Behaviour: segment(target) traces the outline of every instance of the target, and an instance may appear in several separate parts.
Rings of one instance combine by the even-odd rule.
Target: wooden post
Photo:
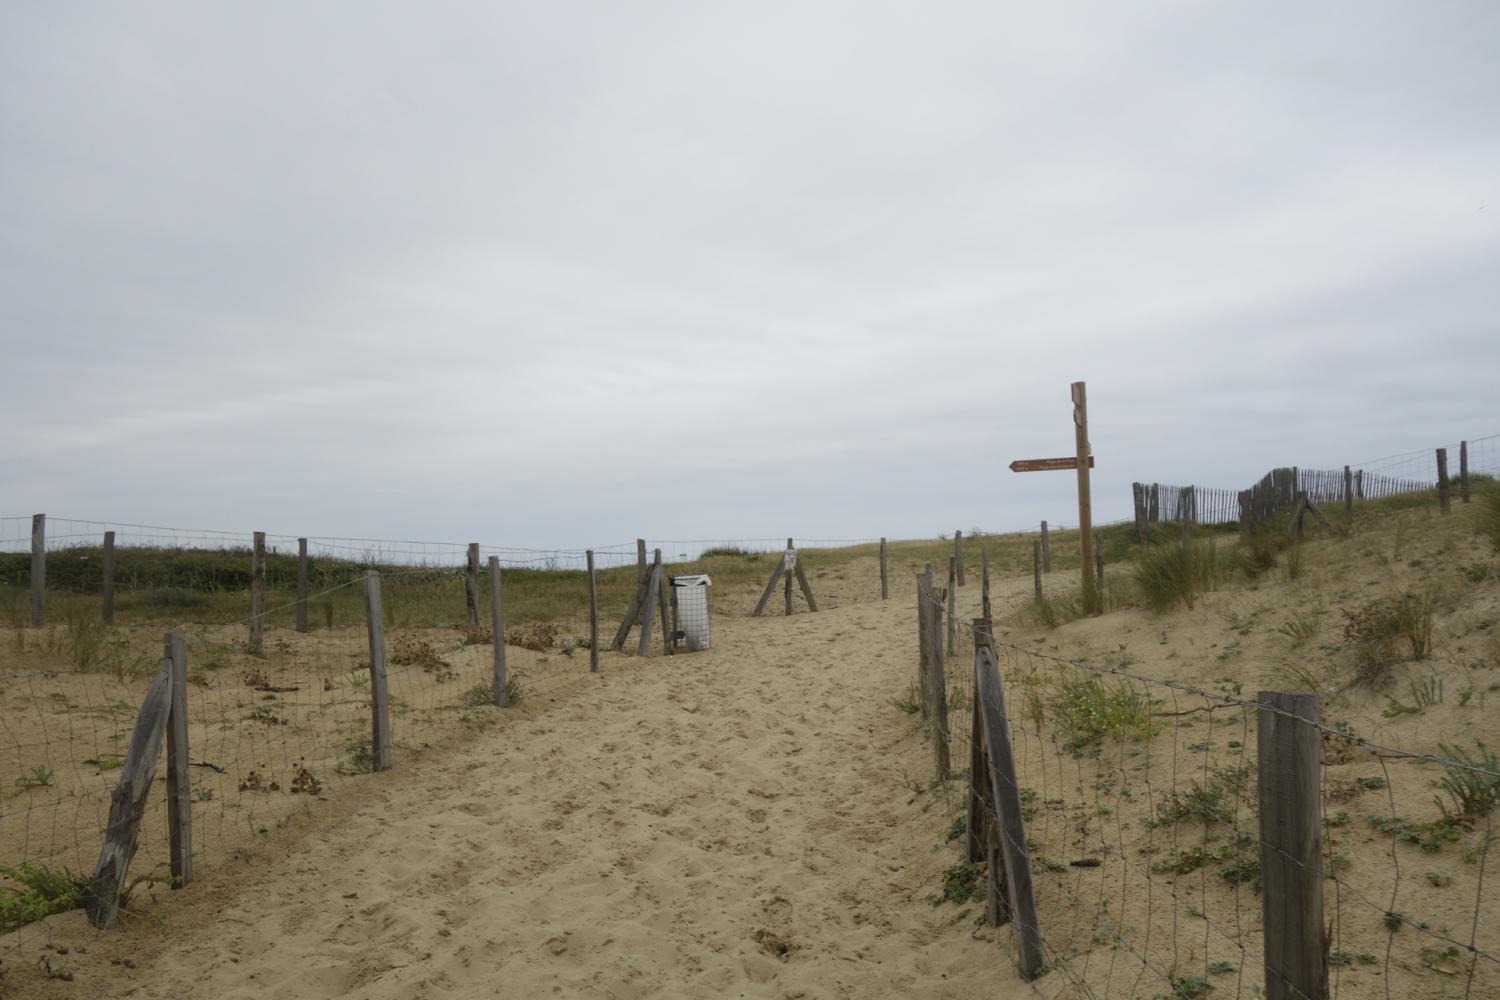
[[[987,549],[981,549],[981,569],[982,573],[981,584],[981,604],[983,617],[988,621],[991,617],[991,597],[989,567]]]
[[[1149,547],[1149,532],[1146,487],[1144,483],[1136,482],[1133,486],[1133,494],[1134,514],[1137,528],[1139,543],[1143,549]]]
[[[656,549],[656,557],[649,573],[645,596],[642,602],[641,629],[636,656],[645,657],[649,655],[651,636],[661,582],[661,573],[660,550]]]
[[[1098,614],[1100,609],[1094,582],[1093,555],[1092,549],[1093,543],[1089,460],[1090,452],[1085,381],[1072,383],[1072,399],[1074,406],[1075,437],[1077,454],[1077,469],[1082,591],[1084,610],[1090,614]]]
[[[1196,505],[1195,486],[1189,486],[1184,488],[1180,495],[1180,510],[1182,525],[1182,536],[1184,545],[1191,541],[1194,518],[1194,509]]]
[[[309,567],[308,558],[308,543],[306,537],[298,539],[298,562],[296,608],[296,631],[306,633],[308,629]]]
[[[879,556],[880,562],[881,596],[881,600],[887,600],[889,592],[888,583],[887,542],[886,538],[882,537],[880,541],[880,549]]]
[[[465,594],[468,630],[472,634],[478,630],[478,580],[480,561],[480,545],[476,542],[472,542],[467,545],[466,561]]]
[[[955,610],[957,602],[957,557],[950,557],[949,566],[948,586],[945,598],[947,613],[946,649],[949,656],[955,655],[957,640],[957,628]]]
[[[44,627],[46,623],[45,608],[46,555],[45,534],[45,513],[38,513],[33,515],[31,543],[30,584],[30,621],[32,627]]]
[[[491,612],[492,646],[493,650],[492,679],[495,705],[503,708],[509,705],[508,677],[506,656],[507,648],[504,632],[504,624],[502,590],[502,574],[498,556],[491,555],[488,560]],[[593,669],[597,672],[597,617],[591,613],[591,630]],[[591,612],[593,611],[592,583],[592,553],[590,551]]]
[[[917,576],[918,648],[918,683],[921,714],[924,720],[930,718],[931,710],[931,686],[929,680],[930,643],[928,637],[930,614],[928,603],[935,599],[931,586],[930,563],[927,570]]]
[[[965,580],[963,560],[963,532],[956,529],[954,537],[954,557],[957,567],[957,574],[956,581],[958,586],[966,586]]]
[[[1048,521],[1042,520],[1040,527],[1041,537],[1040,541],[1042,565],[1043,572],[1051,573],[1049,529]]]
[[[930,578],[923,578],[928,592],[924,603],[928,613],[926,636],[929,644],[927,652],[927,676],[931,714],[936,781],[946,781],[950,776],[951,766],[949,749],[948,712],[946,692],[946,678],[942,631],[943,604],[931,590]]]
[[[1040,975],[1044,962],[1029,859],[1004,692],[995,651],[985,642],[975,641],[976,690],[974,711],[983,713],[984,735],[992,797],[995,810],[1008,891],[1009,912],[1015,924],[1018,968],[1023,978],[1029,981]],[[1093,568],[1085,561],[1085,573]]]
[[[656,599],[660,614],[663,648],[664,655],[674,655],[674,631],[670,615],[669,599],[667,593],[669,586],[661,556],[661,549],[655,549],[656,563],[662,566],[662,572],[657,576],[656,589]]]
[[[1355,494],[1357,499],[1365,499],[1363,487],[1363,470],[1356,470],[1354,474],[1355,484]]]
[[[590,609],[590,672],[599,673],[598,602],[594,550],[587,550],[586,554]],[[498,565],[492,561],[492,572],[498,574]]]
[[[641,589],[642,599],[638,604],[633,624],[643,624],[645,618],[649,616],[652,612],[645,600],[646,590],[649,586],[651,569],[648,560],[645,540],[637,538],[638,585]],[[625,626],[628,634],[629,625]]]
[[[789,616],[793,613],[792,598],[793,574],[788,572],[785,579],[785,615]],[[786,549],[787,553],[794,553],[794,546],[792,538],[788,538]],[[795,565],[795,555],[791,555],[787,560]]]
[[[1159,484],[1153,483],[1150,488],[1149,500],[1148,521],[1152,523],[1158,523],[1160,519]]]
[[[185,638],[181,632],[167,632],[164,638],[164,657],[170,665],[171,679],[170,707],[166,733],[167,755],[167,794],[170,870],[173,890],[180,889],[192,881],[192,804],[189,753],[187,703],[187,662]]]
[[[794,574],[800,589],[808,605],[811,612],[818,612],[817,604],[806,575],[803,560],[797,558],[794,565]]]
[[[370,672],[372,703],[372,726],[371,769],[376,772],[392,767],[391,727],[386,654],[383,630],[383,611],[380,576],[377,571],[371,570],[366,573],[364,592],[370,660]]]
[[[101,590],[102,598],[102,621],[105,626],[112,626],[114,621],[114,572],[115,550],[115,531],[105,531],[103,541]]]
[[[1470,503],[1469,475],[1467,441],[1461,441],[1460,448],[1460,473],[1459,478],[1461,503],[1465,504]]]
[[[787,572],[788,554],[784,552],[774,567],[766,587],[752,612],[752,617],[758,617],[762,614],[782,575]]]
[[[1353,506],[1353,479],[1350,467],[1346,464],[1343,471],[1344,482],[1343,489],[1344,510],[1346,522],[1352,522]]]
[[[1311,694],[1264,691],[1258,693],[1259,829],[1267,1000],[1324,1000],[1328,995],[1323,898],[1323,862],[1320,840],[1321,741],[1318,696]]]
[[[1436,452],[1437,468],[1437,488],[1440,510],[1444,515],[1450,512],[1450,495],[1446,448],[1438,448]]]
[[[265,620],[265,531],[255,531],[253,536],[251,583],[251,617],[249,627],[250,651],[255,655],[261,655],[263,651]]]
[[[139,830],[158,765],[158,761],[170,710],[172,671],[170,662],[164,660],[142,703],[127,749],[120,779],[111,796],[110,812],[98,861],[86,895],[86,913],[91,926],[104,930],[112,925],[120,904],[120,895],[125,886],[129,866],[137,850]]]
[[[1040,541],[1033,541],[1034,585],[1034,594],[1037,599],[1042,598],[1042,570]]]

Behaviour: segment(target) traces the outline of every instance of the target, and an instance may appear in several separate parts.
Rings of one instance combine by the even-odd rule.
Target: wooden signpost
[[[1086,386],[1081,380],[1070,385],[1074,412],[1076,456],[1066,457],[1016,460],[1009,464],[1013,472],[1053,471],[1076,470],[1078,481],[1079,529],[1081,553],[1081,569],[1083,604],[1088,614],[1097,614],[1099,610],[1098,591],[1095,577],[1089,470],[1094,466],[1087,430]]]

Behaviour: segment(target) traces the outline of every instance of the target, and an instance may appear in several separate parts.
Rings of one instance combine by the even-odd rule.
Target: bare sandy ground
[[[284,857],[221,868],[123,930],[96,939],[76,912],[49,919],[54,942],[71,942],[72,984],[42,984],[57,995],[151,998],[494,997],[988,997],[1026,993],[994,931],[973,925],[977,912],[927,904],[957,851],[940,843],[943,807],[926,788],[931,749],[891,701],[915,674],[912,600],[896,599],[783,618],[717,620],[713,651],[645,661],[609,655],[601,678],[557,705],[522,711],[459,746],[374,779],[358,799],[276,835]]]

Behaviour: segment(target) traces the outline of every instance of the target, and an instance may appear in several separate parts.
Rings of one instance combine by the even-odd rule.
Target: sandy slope
[[[48,986],[73,996],[244,997],[745,997],[991,996],[1024,991],[992,931],[953,926],[955,908],[926,905],[954,851],[938,847],[941,809],[920,787],[930,772],[930,750],[890,700],[914,674],[911,601],[849,605],[792,619],[720,620],[712,652],[646,662],[608,656],[603,679],[564,702],[493,727],[453,752],[433,754],[385,777],[333,822],[283,835],[284,859],[212,873],[126,932],[92,940],[77,913],[53,919],[55,941],[73,940],[75,984]],[[135,969],[110,963],[145,951]]]

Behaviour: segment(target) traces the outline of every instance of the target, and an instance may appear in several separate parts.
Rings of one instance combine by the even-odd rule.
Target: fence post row
[[[265,532],[257,531],[253,533],[251,579],[251,615],[249,627],[249,639],[251,652],[256,655],[261,655],[263,651],[264,634],[265,590]]]
[[[1024,980],[1032,981],[1042,973],[1044,965],[1041,935],[1036,908],[1029,857],[1003,687],[989,623],[982,619],[975,621],[975,693],[974,714],[983,720],[974,730],[981,735],[985,753],[974,756],[980,766],[971,770],[970,815],[975,814],[976,783],[987,784],[988,800],[993,805],[994,825],[987,822],[983,841],[989,861],[989,902],[986,915],[996,924],[1006,915],[1015,923],[1018,968]]]
[[[502,576],[498,557],[491,555],[488,560],[491,607],[490,611],[491,621],[493,657],[493,672],[492,681],[494,702],[499,707],[508,707],[509,699],[502,593]],[[592,655],[597,663],[597,617],[591,620]],[[592,592],[592,564],[590,570],[590,580]]]
[[[106,627],[114,624],[114,564],[115,532],[111,530],[104,532],[102,556],[102,574],[101,589],[102,603],[101,612],[102,622]]]
[[[1321,733],[1319,727],[1319,698],[1313,694],[1259,691],[1258,746],[1259,828],[1267,1000],[1324,1000],[1328,995],[1327,950],[1323,920],[1323,862],[1320,844]]]
[[[390,711],[380,576],[377,571],[371,570],[366,573],[364,594],[370,657],[370,673],[372,704],[372,727],[371,770],[376,771],[388,769],[392,764]]]
[[[31,539],[30,588],[30,621],[32,627],[45,627],[45,588],[46,566],[45,524],[46,516],[43,512],[33,515]]]

